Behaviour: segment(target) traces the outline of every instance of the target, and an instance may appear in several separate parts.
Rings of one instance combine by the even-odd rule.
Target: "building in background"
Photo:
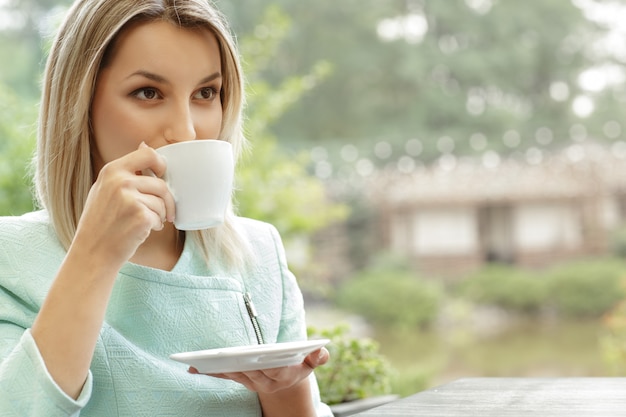
[[[373,179],[369,199],[377,207],[381,247],[406,255],[420,271],[440,275],[452,275],[473,270],[490,261],[503,262],[528,267],[542,267],[558,261],[605,254],[610,250],[611,235],[626,219],[626,155],[619,147],[609,148],[592,144],[574,144],[556,154],[534,160],[496,159],[491,161],[462,159],[446,164],[439,163],[404,174],[394,171],[384,171]]]
[[[449,156],[431,165],[418,167],[408,173],[395,169],[376,171],[357,186],[363,200],[347,222],[335,224],[309,239],[316,282],[338,283],[368,263],[377,251],[394,252],[405,257],[425,276],[456,278],[480,268],[490,261],[532,268],[546,267],[558,262],[608,254],[615,250],[614,239],[618,230],[626,225],[626,144],[618,142],[612,147],[586,142],[572,144],[558,152],[531,158],[503,158],[494,154],[478,159]]]

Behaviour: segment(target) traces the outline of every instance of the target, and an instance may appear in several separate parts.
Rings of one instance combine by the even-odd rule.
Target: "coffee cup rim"
[[[231,143],[225,140],[217,139],[193,139],[195,140],[190,140],[177,142],[169,143],[158,148],[156,149],[166,148],[166,147],[171,149],[171,148],[183,146],[187,146],[186,144],[194,143],[199,142],[206,143],[208,142],[218,144],[216,143],[221,143],[226,144],[222,146],[232,146]]]

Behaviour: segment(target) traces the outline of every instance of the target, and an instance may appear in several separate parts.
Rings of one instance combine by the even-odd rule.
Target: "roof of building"
[[[608,147],[593,143],[577,143],[531,162],[512,157],[500,159],[494,154],[490,160],[448,157],[426,167],[418,167],[410,173],[403,173],[398,170],[387,170],[377,173],[370,184],[370,197],[379,203],[397,205],[473,204],[488,202],[506,202],[526,200],[547,200],[580,198],[618,191],[626,191],[626,153],[622,147]]]

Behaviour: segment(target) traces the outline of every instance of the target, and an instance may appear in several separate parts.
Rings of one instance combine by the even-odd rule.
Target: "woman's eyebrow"
[[[198,84],[202,84],[210,82],[218,78],[222,78],[220,77],[222,76],[220,72],[216,72],[200,80]]]
[[[135,76],[140,76],[159,83],[164,84],[170,84],[168,80],[160,75],[143,70],[139,70],[135,72],[126,77],[127,79],[131,78]]]
[[[162,76],[148,71],[143,70],[139,70],[127,76],[127,79],[136,76],[140,76],[161,84],[171,84],[166,78]],[[202,84],[210,82],[222,76],[220,72],[216,72],[201,79],[197,84]]]

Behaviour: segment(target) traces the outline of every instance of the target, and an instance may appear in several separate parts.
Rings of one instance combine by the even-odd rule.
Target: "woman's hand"
[[[323,347],[308,355],[301,364],[278,368],[255,371],[214,374],[207,374],[218,378],[227,379],[240,383],[250,390],[258,393],[259,401],[265,417],[315,417],[316,413],[308,378],[315,368],[326,363],[329,359],[329,354],[327,349]],[[199,373],[196,369],[190,367],[189,373]]]
[[[75,240],[89,247],[92,256],[100,256],[110,264],[120,265],[128,261],[153,230],[161,230],[165,221],[173,221],[175,210],[174,200],[165,183],[160,177],[166,169],[165,161],[155,150],[142,143],[138,149],[106,164],[100,171],[88,195],[84,209],[78,225]],[[151,170],[157,176],[140,175],[141,171]]]
[[[89,369],[112,289],[119,269],[135,252],[153,230],[162,230],[164,221],[174,218],[174,199],[161,178],[140,175],[141,171],[151,169],[157,177],[164,173],[166,166],[165,161],[152,149],[143,144],[136,150],[105,165],[100,171],[97,179],[91,188],[72,243],[31,329],[33,335],[49,373],[61,389],[71,397],[77,398],[83,388]]]
[[[330,357],[327,349],[323,347],[309,354],[301,364],[277,368],[254,371],[225,373],[215,374],[206,374],[211,376],[223,379],[228,379],[239,383],[245,386],[248,390],[259,393],[272,394],[292,387],[308,377],[315,368],[326,363]],[[197,374],[199,372],[193,367],[188,370],[191,373]]]

